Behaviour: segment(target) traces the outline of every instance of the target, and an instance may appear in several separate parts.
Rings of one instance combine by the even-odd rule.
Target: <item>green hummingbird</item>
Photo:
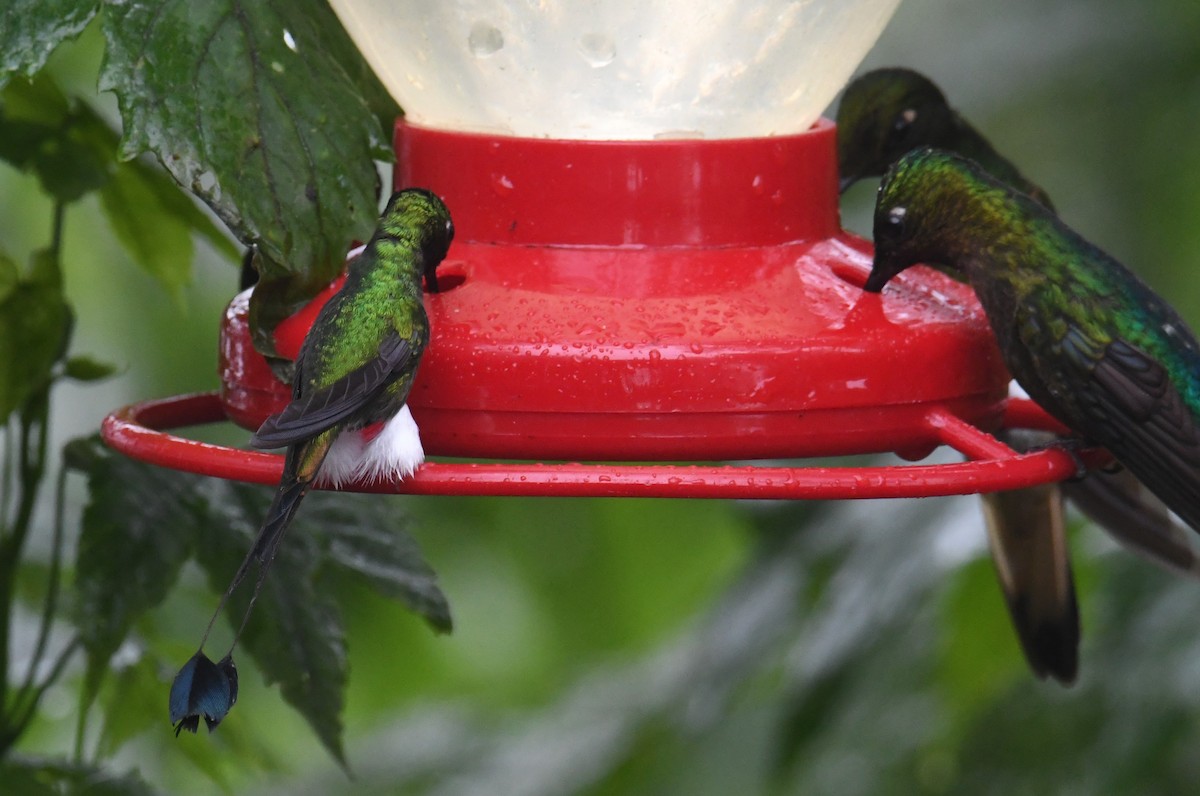
[[[1177,524],[1129,472],[1101,472],[1075,482],[981,496],[990,545],[1004,595],[1028,661],[1039,676],[1050,674],[1065,682],[1073,680],[1077,669],[1078,613],[1067,547],[1062,500],[1065,495],[1091,519],[1128,547],[1170,570],[1200,573],[1200,560]],[[891,68],[869,72],[848,85],[838,111],[838,152],[842,191],[861,178],[881,176],[896,159],[917,146],[936,146],[971,158],[988,173],[1052,209],[1047,192],[1027,179],[960,115],[950,108],[941,90],[928,78],[909,69]],[[1008,444],[1023,452],[1050,443],[1054,435],[1010,430],[1001,435]]]
[[[295,363],[292,400],[281,412],[266,419],[250,442],[255,448],[286,448],[283,477],[254,543],[222,598],[197,652],[172,688],[172,722],[195,731],[200,709],[210,727],[224,715],[236,697],[236,679],[231,678],[232,660],[225,666],[201,661],[204,643],[227,598],[237,588],[255,562],[259,564],[258,582],[242,623],[243,628],[283,536],[300,503],[318,479],[336,485],[358,479],[406,478],[425,460],[418,431],[406,403],[421,356],[430,338],[430,324],[422,302],[422,276],[431,293],[438,290],[435,270],[446,254],[455,232],[447,207],[430,191],[414,188],[398,192],[390,198],[375,232],[360,254],[349,262],[344,286],[322,307],[304,341]]]
[[[265,420],[250,442],[256,449],[287,448],[283,478],[252,553],[262,562],[272,556],[279,537],[318,475],[335,486],[359,478],[407,477],[425,458],[406,401],[422,354],[429,340],[430,326],[422,301],[422,276],[431,292],[438,292],[436,270],[452,241],[454,228],[447,209],[437,195],[423,189],[406,189],[391,196],[375,232],[359,256],[349,262],[345,285],[321,308],[296,358],[292,401],[281,412]],[[356,432],[386,420],[384,428],[369,440]]]
[[[1037,201],[991,177],[974,162],[944,151],[922,147],[903,156],[889,170],[881,183],[874,215],[875,258],[864,289],[878,293],[895,276],[916,263],[939,264],[963,275],[973,288],[987,316],[1008,369],[1031,398],[1087,442],[1102,446],[1187,524],[1200,532],[1200,343],[1178,313],[1119,262],[1083,238]]]
[[[1062,491],[1055,484],[1021,490],[980,495],[991,554],[1008,610],[1027,661],[1037,677],[1053,676],[1065,684],[1074,681],[1078,670],[1079,616],[1067,541]],[[916,146],[935,145],[969,156],[994,175],[1051,206],[1043,190],[1024,178],[1012,163],[1001,156],[979,132],[950,107],[942,91],[925,76],[908,69],[889,68],[870,71],[851,82],[845,90],[837,112],[837,141],[841,192],[860,179],[881,176],[894,161]],[[1002,435],[1007,444],[1022,450],[1047,442],[1054,437],[1006,430]]]
[[[923,146],[931,146],[957,153],[978,163],[997,179],[1027,194],[1048,208],[1052,205],[1045,191],[1024,177],[1012,163],[999,154],[981,134],[950,106],[941,90],[930,79],[915,71],[902,68],[883,68],[866,73],[852,81],[845,89],[836,115],[838,156],[841,192],[862,178],[881,176],[889,166],[910,150]]]

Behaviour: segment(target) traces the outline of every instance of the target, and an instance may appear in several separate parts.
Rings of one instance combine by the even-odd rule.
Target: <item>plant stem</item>
[[[67,470],[64,466],[59,471],[56,481],[54,518],[50,565],[46,596],[37,639],[28,667],[23,685],[13,701],[13,713],[20,713],[21,717],[14,728],[18,733],[31,717],[41,695],[55,677],[53,673],[41,684],[36,684],[37,672],[44,657],[57,607],[59,593],[64,526],[65,491]]]
[[[81,646],[81,640],[77,634],[59,654],[49,672],[43,681],[29,691],[26,699],[14,707],[16,718],[6,736],[0,740],[0,759],[6,753],[10,745],[20,737],[33,719],[38,705],[45,692],[59,677],[72,656]]]
[[[13,429],[11,424],[5,420],[1,455],[3,459],[0,469],[0,543],[5,539],[8,533],[8,520],[11,507],[11,502],[13,474],[13,450],[12,439]]]
[[[65,211],[66,205],[62,201],[56,201],[54,206],[52,224],[50,251],[51,255],[51,261],[55,267],[58,284],[62,283],[61,266],[61,252],[63,237]]]
[[[6,535],[0,538],[0,759],[19,735],[14,719],[19,703],[25,695],[25,689],[10,695],[9,678],[9,661],[17,569],[29,534],[41,484],[45,474],[48,439],[48,420],[52,380],[48,380],[33,391],[17,410],[19,430],[17,474],[19,493],[15,515]],[[61,286],[62,276],[60,259],[64,228],[65,204],[59,200],[54,206],[51,235],[50,262],[56,283]],[[39,639],[38,660],[44,651],[44,639]],[[62,538],[56,533],[55,556]],[[53,576],[52,590],[57,590],[57,572]],[[37,659],[30,665],[36,668]]]
[[[90,703],[87,697],[87,689],[81,687],[73,753],[73,762],[78,765],[83,763],[83,755],[84,739],[88,714],[90,710]]]
[[[16,571],[30,528],[40,484],[44,475],[47,440],[46,425],[49,401],[48,385],[28,398],[18,411],[20,429],[18,474],[20,491],[16,515],[7,535],[0,544],[0,682],[3,686],[3,699],[0,703],[0,737],[7,736],[12,729],[8,673],[12,616],[16,585]]]

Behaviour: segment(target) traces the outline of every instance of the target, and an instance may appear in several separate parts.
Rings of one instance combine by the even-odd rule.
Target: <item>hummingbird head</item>
[[[947,145],[955,129],[954,113],[939,89],[923,75],[908,69],[890,68],[871,71],[851,82],[844,92],[836,116],[840,188],[842,192],[859,179],[880,175],[903,154],[920,145]]]
[[[956,155],[927,147],[904,154],[886,173],[879,187],[874,215],[873,231],[875,252],[872,270],[864,286],[867,292],[879,292],[897,274],[917,263],[933,263],[955,267],[958,253],[969,236],[968,226],[978,221],[968,209],[970,185],[969,178],[980,174],[980,170],[969,161]]]
[[[423,240],[422,249],[425,282],[430,292],[435,293],[439,292],[439,287],[436,275],[436,268],[444,259],[454,236],[454,226],[447,209],[444,218],[437,219],[430,235]],[[443,203],[442,208],[446,209]]]
[[[387,227],[392,226],[399,232],[416,231],[417,243],[422,255],[422,272],[430,292],[438,292],[436,269],[445,257],[454,235],[454,226],[446,205],[436,194],[424,188],[407,188],[392,195],[383,214],[385,232],[392,234]]]

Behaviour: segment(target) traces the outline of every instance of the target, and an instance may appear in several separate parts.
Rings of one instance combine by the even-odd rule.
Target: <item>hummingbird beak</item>
[[[878,294],[892,277],[877,264],[873,268],[871,272],[863,286],[864,291]]]
[[[425,276],[426,286],[429,293],[436,293],[440,292],[435,270],[436,269],[430,269],[426,271]]]
[[[892,278],[908,267],[911,263],[904,263],[888,253],[881,254],[877,247],[871,272],[863,286],[865,292],[880,293]]]

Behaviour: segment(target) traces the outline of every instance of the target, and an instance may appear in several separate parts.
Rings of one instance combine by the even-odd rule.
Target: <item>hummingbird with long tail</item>
[[[1063,503],[1064,495],[1117,540],[1167,569],[1195,574],[1200,570],[1200,558],[1164,509],[1127,471],[1091,473],[1087,478],[1065,484],[1049,484],[1016,491],[981,495],[989,542],[1004,596],[1026,659],[1038,677],[1052,676],[1065,683],[1073,681],[1078,668],[1079,618],[1067,543]],[[1049,195],[996,150],[985,137],[949,105],[942,91],[928,77],[907,68],[884,68],[867,73],[848,84],[837,113],[840,186],[843,191],[860,179],[881,176],[893,162],[915,147],[935,146],[970,158],[991,175],[1052,210]],[[1013,430],[1002,432],[1005,442],[1021,451],[1048,444],[1054,435]]]
[[[335,486],[351,480],[405,478],[425,460],[419,432],[406,403],[420,359],[430,337],[430,325],[422,300],[422,276],[430,292],[437,292],[436,268],[446,255],[455,231],[446,205],[427,190],[411,188],[392,195],[374,233],[359,256],[349,262],[344,286],[321,308],[296,358],[291,402],[279,413],[268,418],[252,438],[252,446],[265,449],[286,447],[283,474],[271,506],[251,548],[220,601],[197,652],[176,677],[170,696],[170,717],[177,735],[182,728],[195,732],[202,716],[211,732],[237,700],[237,676],[231,655],[286,531],[301,502],[318,479]],[[203,653],[204,643],[226,601],[256,563],[258,567],[256,587],[228,653],[215,665]]]
[[[1031,398],[1085,442],[1101,446],[1188,525],[1200,532],[1200,343],[1179,314],[1126,267],[1071,229],[1044,205],[992,177],[975,162],[942,150],[923,148],[905,154],[884,174],[874,213],[874,263],[863,289],[875,293],[908,267],[920,263],[940,265],[963,276],[971,284],[987,316],[1008,370]]]

